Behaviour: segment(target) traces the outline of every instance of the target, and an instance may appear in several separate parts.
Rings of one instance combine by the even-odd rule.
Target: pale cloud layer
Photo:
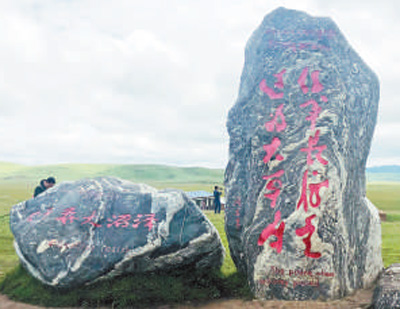
[[[400,80],[399,5],[396,0],[371,1],[298,1],[294,0],[268,1],[187,1],[182,0],[162,1],[57,1],[0,1],[0,145],[0,160],[31,164],[42,164],[70,162],[101,163],[148,163],[224,167],[228,157],[228,138],[225,127],[227,112],[236,100],[243,63],[245,43],[267,13],[280,6],[303,10],[315,16],[330,16],[338,25],[354,48],[378,75],[381,82],[381,98],[378,124],[370,157],[369,164],[400,163],[400,116],[400,108],[397,85]]]

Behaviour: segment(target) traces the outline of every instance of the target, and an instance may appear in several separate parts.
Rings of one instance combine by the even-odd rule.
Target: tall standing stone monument
[[[360,288],[369,287],[376,279],[383,268],[381,254],[381,230],[378,211],[366,197],[365,168],[377,116],[379,96],[379,82],[377,77],[352,48],[331,19],[312,17],[302,12],[280,8],[266,16],[262,23],[247,42],[245,60],[237,102],[230,111],[227,125],[230,138],[230,156],[225,176],[227,195],[226,228],[232,256],[239,270],[246,273],[256,297],[295,300],[340,298]]]

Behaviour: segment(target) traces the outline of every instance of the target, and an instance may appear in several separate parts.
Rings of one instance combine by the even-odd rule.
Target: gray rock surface
[[[111,177],[88,179],[72,182],[64,182],[46,191],[35,198],[16,205],[11,210],[10,223],[15,239],[14,245],[21,262],[32,275],[47,285],[62,287],[73,287],[82,284],[127,273],[141,273],[155,271],[170,271],[187,268],[207,271],[213,267],[220,267],[223,260],[224,250],[217,231],[201,211],[181,190],[158,190],[143,184],[137,184]]]
[[[373,298],[373,308],[378,309],[385,309],[400,308],[400,264],[392,264],[383,272],[374,291]]]
[[[232,257],[238,268],[247,275],[256,297],[295,300],[340,298],[360,288],[367,288],[375,281],[383,267],[381,255],[381,227],[377,209],[366,199],[365,168],[377,116],[379,96],[379,82],[377,77],[351,47],[332,20],[328,18],[316,18],[302,12],[280,8],[266,16],[247,43],[238,99],[229,113],[227,126],[230,137],[230,155],[225,177],[227,204],[225,225]]]

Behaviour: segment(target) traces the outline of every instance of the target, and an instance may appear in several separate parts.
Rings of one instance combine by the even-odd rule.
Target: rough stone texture
[[[223,260],[224,250],[217,231],[200,210],[183,192],[176,190],[167,190],[159,191],[146,185],[133,183],[115,178],[106,178],[86,179],[74,182],[64,182],[46,191],[37,197],[14,206],[11,211],[10,225],[15,238],[14,246],[22,263],[34,277],[46,284],[59,287],[70,287],[126,273],[139,273],[162,270],[167,271],[186,267],[206,270],[212,267],[220,267]]]
[[[373,308],[378,309],[383,309],[400,308],[400,264],[392,264],[383,272],[374,291],[373,298]]]
[[[377,115],[379,96],[379,82],[376,76],[350,46],[333,21],[328,18],[315,18],[301,12],[280,8],[267,15],[248,41],[245,53],[245,61],[237,102],[230,111],[227,125],[230,138],[230,159],[224,175],[227,195],[226,230],[233,259],[239,269],[245,273],[256,296],[260,298],[295,300],[341,298],[359,288],[369,288],[383,268],[381,254],[381,228],[377,209],[365,197],[365,168]]]

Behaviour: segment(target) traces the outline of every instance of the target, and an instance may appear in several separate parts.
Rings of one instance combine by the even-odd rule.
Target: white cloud
[[[400,158],[399,145],[398,141],[400,140],[400,123],[392,122],[379,122],[376,128],[373,139],[371,154],[368,160],[368,166],[372,166],[390,164],[390,165],[395,164],[400,165]]]
[[[396,126],[400,109],[397,97],[397,88],[400,44],[396,36],[400,29],[398,18],[399,6],[394,0],[374,1],[306,1],[284,0],[185,1],[181,0],[143,2],[129,0],[107,1],[103,0],[67,1],[22,0],[0,2],[0,143],[4,146],[0,150],[0,160],[28,163],[87,162],[138,163],[159,163],[224,167],[228,157],[228,139],[225,126],[228,111],[236,99],[243,62],[245,43],[267,13],[279,6],[305,10],[314,15],[331,16],[343,31],[352,45],[380,77],[382,85],[379,124],[382,128],[375,137],[370,161],[396,157],[393,153],[398,150],[385,124],[389,122]]]

